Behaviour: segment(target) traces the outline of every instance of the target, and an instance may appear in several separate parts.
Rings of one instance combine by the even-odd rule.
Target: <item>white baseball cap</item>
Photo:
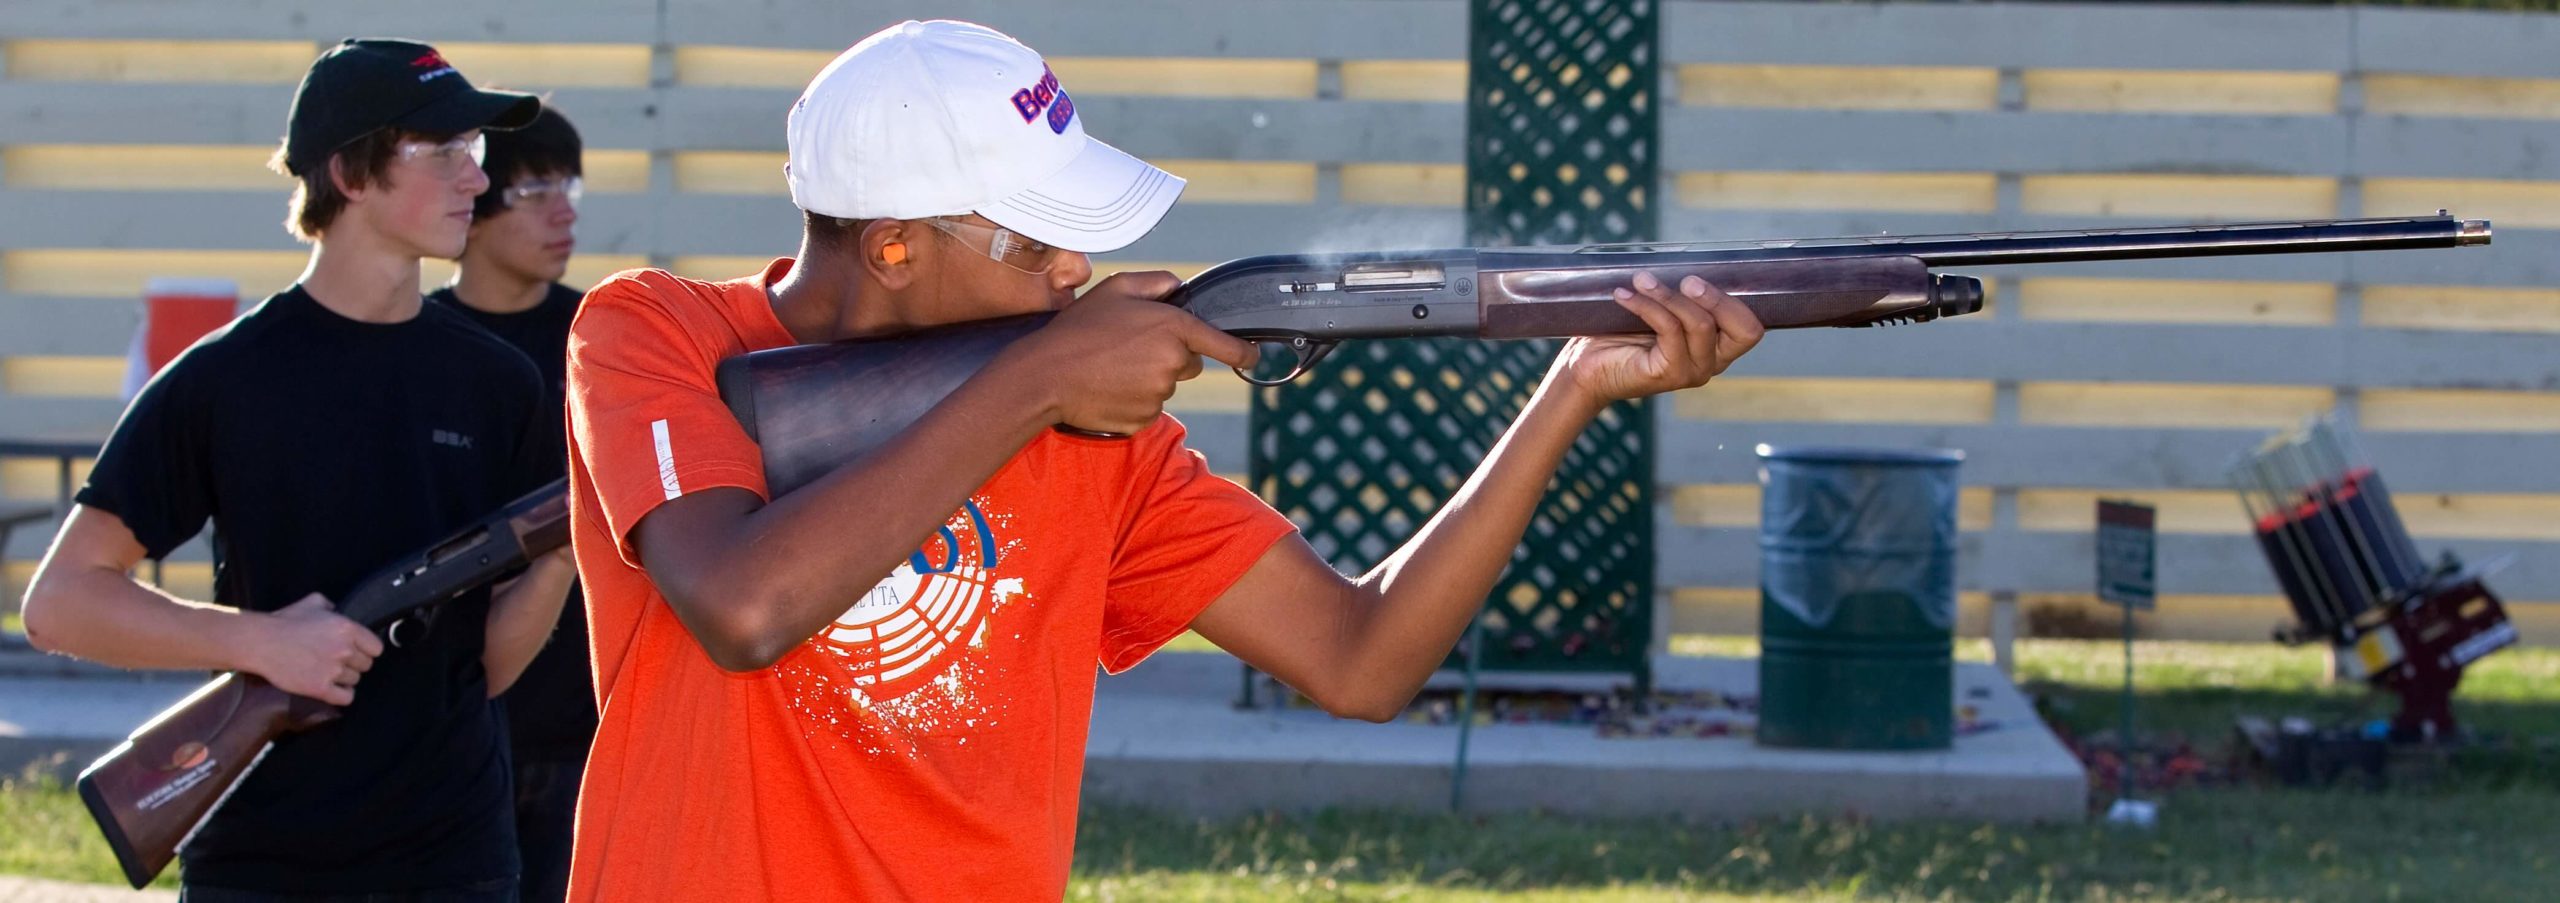
[[[974,213],[1034,240],[1080,253],[1122,249],[1152,229],[1180,194],[1185,181],[1088,135],[1071,99],[1037,53],[1003,33],[964,21],[909,21],[874,33],[838,56],[812,80],[789,114],[787,180],[794,203],[807,212],[847,219],[889,218],[908,219]]]

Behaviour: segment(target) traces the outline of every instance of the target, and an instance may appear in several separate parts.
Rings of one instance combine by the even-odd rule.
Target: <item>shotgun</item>
[[[281,737],[334,721],[341,709],[317,700],[290,694],[251,674],[232,672],[217,676],[134,731],[127,739],[86,768],[76,780],[79,793],[133,887],[142,889],[168,865],[179,849]],[[369,574],[337,603],[340,614],[394,640],[402,622],[424,609],[496,580],[569,542],[565,477],[522,497],[479,522]]]
[[[2440,213],[2436,216],[2087,230],[1567,247],[1259,256],[1217,264],[1183,285],[1168,299],[1234,336],[1259,343],[1268,366],[1240,375],[1257,386],[1280,385],[1300,375],[1344,340],[1444,336],[1509,339],[1648,333],[1650,329],[1611,298],[1639,272],[1650,272],[1668,284],[1696,274],[1749,307],[1767,328],[1862,327],[1925,322],[1979,311],[1984,296],[1978,278],[1932,272],[1937,267],[2185,257],[2457,247],[2490,243],[2490,223]],[[897,336],[763,350],[722,361],[716,379],[725,402],[760,446],[770,491],[778,496],[868,452],[907,427],[1010,343],[1045,324],[1048,313],[949,325]]]

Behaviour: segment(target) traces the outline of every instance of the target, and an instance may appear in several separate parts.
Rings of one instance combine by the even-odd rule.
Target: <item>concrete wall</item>
[[[1662,407],[1663,583],[1674,629],[1748,629],[1756,564],[1753,444],[1795,441],[1963,447],[1968,453],[1963,579],[1970,613],[1994,592],[2067,609],[2086,595],[2092,499],[2127,495],[2163,506],[2163,610],[2145,626],[2156,635],[2257,638],[2282,612],[2221,475],[2232,456],[2307,413],[2335,408],[2362,431],[2426,548],[2521,555],[2493,584],[2517,600],[2560,600],[2560,232],[2560,16],[2395,9],[2047,4],[1801,4],[1671,1],[1665,7],[1664,237],[1760,238],[2433,213],[2439,207],[2499,222],[2491,249],[1992,269],[1994,305],[1982,316],[1914,329],[1781,334],[1715,386]],[[104,432],[141,284],[151,276],[226,276],[260,296],[290,281],[302,255],[279,227],[287,184],[260,170],[302,68],[320,45],[351,34],[401,34],[435,41],[476,81],[550,91],[594,147],[577,280],[644,263],[698,275],[732,276],[792,247],[797,224],[781,186],[782,115],[804,80],[846,43],[911,11],[907,4],[802,0],[457,0],[427,5],[293,0],[17,0],[0,16],[0,434]],[[1048,53],[1097,134],[1194,180],[1165,227],[1102,265],[1192,270],[1228,257],[1344,241],[1413,246],[1456,243],[1461,231],[1465,5],[1457,0],[1162,0],[1158,2],[952,3],[940,9],[1010,31]],[[1243,387],[1212,376],[1175,399],[1217,467],[1243,471]],[[0,493],[49,497],[50,461],[0,460]],[[32,529],[5,548],[13,587],[42,548]],[[198,550],[171,565],[181,590],[206,579]],[[2526,637],[2559,618],[2525,605]]]

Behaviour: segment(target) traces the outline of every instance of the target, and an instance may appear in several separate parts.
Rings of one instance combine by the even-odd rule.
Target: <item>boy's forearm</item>
[[[264,615],[181,598],[141,584],[125,574],[96,568],[82,568],[75,571],[41,573],[26,595],[30,641],[40,649],[121,668],[219,671],[248,669],[248,649]]]
[[[564,556],[546,555],[536,561],[525,573],[494,591],[487,623],[483,657],[489,696],[495,697],[510,687],[549,640],[560,618],[568,591],[577,576],[573,562]]]
[[[1457,643],[1509,561],[1565,452],[1605,404],[1559,385],[1550,378],[1456,494],[1412,539],[1358,581],[1360,621],[1348,630],[1352,672],[1363,676],[1361,683],[1392,695],[1398,706],[1411,697]]]

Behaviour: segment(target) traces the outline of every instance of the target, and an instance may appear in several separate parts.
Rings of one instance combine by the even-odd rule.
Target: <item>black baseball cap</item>
[[[477,89],[428,44],[396,39],[350,38],[320,55],[301,82],[289,115],[285,160],[288,171],[298,176],[327,159],[333,151],[373,131],[391,126],[431,134],[455,134],[473,129],[510,130],[528,125],[540,112],[541,100],[532,94]]]

